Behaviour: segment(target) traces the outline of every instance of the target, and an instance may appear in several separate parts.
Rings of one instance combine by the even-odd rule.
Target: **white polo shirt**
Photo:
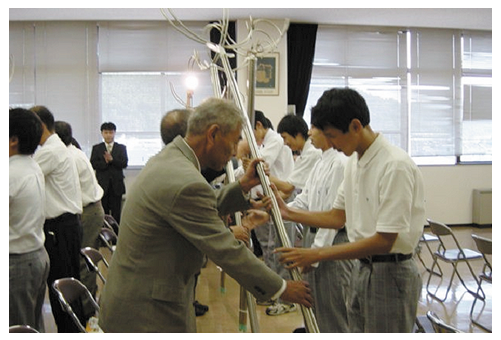
[[[389,143],[380,133],[373,143],[365,152],[360,160],[355,152],[350,158],[346,166],[344,181],[340,188],[333,207],[345,210],[348,237],[351,242],[370,237],[379,232],[399,233],[390,253],[412,254],[422,233],[425,222],[424,195],[423,180],[420,170],[405,151]]]
[[[82,151],[71,144],[67,147],[75,162],[77,168],[82,196],[82,203],[83,207],[101,200],[104,192],[100,185],[98,183],[95,174],[94,170],[89,160],[83,151]]]
[[[46,206],[45,213],[46,219],[52,219],[65,213],[78,214],[82,214],[82,195],[76,166],[74,161],[67,148],[57,134],[52,134],[43,145],[38,148],[34,155],[34,159],[39,165],[45,177]]]
[[[29,155],[14,155],[9,158],[9,254],[22,254],[37,250],[44,246],[45,236],[43,230],[45,219],[45,183],[43,174],[37,163]]]
[[[302,190],[305,186],[308,177],[314,166],[321,157],[322,155],[322,151],[314,147],[311,143],[310,139],[307,139],[301,152],[294,162],[294,168],[292,172],[286,180],[288,182],[294,186],[296,190]]]

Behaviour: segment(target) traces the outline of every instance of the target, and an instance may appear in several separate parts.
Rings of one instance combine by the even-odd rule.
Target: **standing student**
[[[32,156],[39,144],[42,133],[42,124],[40,120],[33,112],[19,108],[9,110],[9,326],[20,325],[28,325],[40,332],[44,332],[44,326],[42,309],[46,291],[46,282],[49,272],[49,258],[44,245],[45,236],[43,229],[45,218],[45,182],[43,173],[38,164],[33,160]]]
[[[302,117],[290,114],[283,117],[280,121],[277,127],[277,132],[282,136],[285,145],[289,147],[292,152],[296,154],[293,170],[287,178],[277,178],[274,176],[270,176],[270,181],[274,183],[281,192],[284,198],[294,197],[293,193],[300,193],[304,187],[308,177],[313,167],[320,158],[322,153],[320,149],[315,148],[312,144],[307,133],[309,133],[307,124]]]
[[[104,210],[101,203],[101,199],[103,195],[103,190],[98,183],[93,168],[84,152],[72,144],[76,141],[72,138],[72,128],[69,123],[61,121],[55,121],[55,131],[67,147],[75,162],[77,168],[82,196],[82,201],[83,211],[81,216],[81,220],[83,232],[82,237],[81,248],[90,247],[97,249],[99,248],[99,234],[103,226],[104,216]],[[80,268],[81,281],[88,289],[95,298],[97,291],[96,273],[88,271],[84,258],[80,257]],[[85,300],[84,303],[85,314],[92,316],[95,311],[90,301]]]
[[[279,297],[311,307],[311,297],[306,283],[294,281],[286,282],[252,254],[243,243],[239,242],[225,226],[220,216],[249,208],[246,194],[260,181],[255,168],[260,159],[254,160],[240,180],[225,186],[217,194],[201,174],[201,170],[208,167],[220,171],[235,154],[243,124],[243,117],[233,102],[212,98],[199,105],[189,119],[186,137],[178,136],[159,153],[150,159],[130,189],[130,197],[125,204],[120,237],[108,274],[108,279],[102,295],[99,323],[104,332],[196,332],[195,310],[193,305],[195,277],[202,267],[204,255],[212,260],[256,297],[266,299]]]
[[[353,265],[353,260],[341,260],[339,261],[323,261],[303,268],[303,278],[310,283],[315,303],[314,310],[320,332],[325,333],[332,333],[349,332],[347,305],[351,273]],[[338,189],[344,179],[344,171],[347,158],[344,154],[333,148],[330,142],[321,130],[312,125],[309,131],[309,139],[314,147],[322,151],[322,157],[313,167],[301,192],[292,202],[288,203],[289,207],[310,211],[323,211],[330,210],[337,194]],[[338,230],[332,229],[310,227],[305,225],[303,229],[303,248],[320,248],[348,242],[346,227]]]
[[[120,220],[122,199],[122,195],[126,192],[123,169],[127,168],[128,160],[126,146],[115,142],[116,126],[113,122],[106,122],[101,125],[100,129],[104,141],[93,146],[90,161],[96,172],[96,176],[99,184],[104,190],[104,194],[102,199],[102,203],[105,213],[111,215],[120,225]]]
[[[277,132],[273,130],[270,120],[266,117],[262,111],[256,110],[254,122],[254,134],[256,142],[259,147],[260,154],[269,167],[270,175],[279,178],[287,178],[292,172],[294,168],[294,161],[292,153],[289,147],[285,145],[283,139]],[[275,235],[273,222],[269,221],[263,225],[253,230],[262,252],[262,257],[265,263],[271,268],[278,273],[278,269],[273,252],[275,248]],[[251,191],[252,198],[258,198],[257,193],[262,191],[262,187],[258,186]],[[280,313],[295,310],[295,305],[284,305]],[[271,305],[272,301],[264,301],[258,300],[257,304]],[[239,169],[234,175],[238,178]]]
[[[343,183],[331,210],[324,212],[305,212],[287,207],[280,201],[283,218],[314,226],[341,228],[346,224],[350,243],[325,248],[307,249],[282,248],[276,250],[282,253],[281,261],[291,267],[303,267],[315,262],[329,260],[358,259],[352,274],[351,283],[349,319],[351,332],[412,332],[415,321],[422,282],[413,254],[423,230],[425,221],[423,180],[419,169],[405,151],[390,144],[381,133],[371,130],[369,110],[363,97],[351,88],[326,90],[312,111],[312,124],[322,129],[334,146],[350,157],[347,164]]]
[[[82,196],[77,169],[74,161],[68,150],[55,131],[54,115],[45,106],[36,106],[30,109],[37,114],[42,122],[43,131],[38,150],[34,153],[34,159],[39,165],[44,175],[46,198],[44,231],[45,235],[45,246],[50,258],[50,269],[48,280],[50,302],[55,321],[59,332],[75,332],[79,331],[71,318],[62,308],[56,294],[52,288],[52,283],[57,279],[68,277],[80,278],[80,256],[82,228],[79,216],[82,212]],[[81,303],[73,307],[78,315],[83,315]]]
[[[305,185],[308,177],[315,164],[320,158],[322,152],[318,149],[314,147],[308,137],[308,128],[307,124],[302,117],[290,114],[283,117],[280,121],[277,127],[277,131],[284,140],[284,145],[288,146],[295,155],[293,168],[287,178],[278,178],[275,176],[270,176],[270,181],[276,185],[280,192],[283,198],[289,201],[293,200],[296,195],[301,192]],[[280,315],[295,310],[294,306],[278,301],[271,306],[267,308],[266,313],[273,316]],[[286,221],[284,225],[291,244],[294,244],[297,237],[296,224]],[[283,278],[289,278],[291,274],[278,261],[277,256],[273,256],[274,263],[274,267]],[[274,227],[269,229],[271,239],[275,240],[274,244],[278,244],[278,237]]]

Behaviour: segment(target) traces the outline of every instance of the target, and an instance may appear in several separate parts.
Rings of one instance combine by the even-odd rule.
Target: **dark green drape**
[[[221,36],[220,31],[215,29],[211,29],[210,34],[210,39],[212,43],[220,44]],[[228,25],[228,34],[230,38],[236,41],[236,25],[234,21],[230,21]],[[226,85],[227,81],[226,76],[223,71],[218,71],[219,79],[222,89]],[[232,69],[236,69],[237,65],[236,55],[234,58],[229,58],[229,62]],[[222,66],[221,62],[219,59],[216,63],[217,65]],[[211,57],[214,58],[215,53],[211,51]],[[227,51],[231,53],[234,51]],[[228,42],[223,42],[226,43]],[[236,78],[236,73],[235,76]]]
[[[308,96],[315,50],[316,36],[318,25],[314,24],[299,24],[291,23],[287,32],[287,53],[288,75],[288,105],[296,105],[296,115],[303,116]]]

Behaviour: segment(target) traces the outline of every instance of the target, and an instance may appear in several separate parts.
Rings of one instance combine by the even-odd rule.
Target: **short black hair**
[[[32,111],[36,114],[45,125],[47,129],[51,132],[54,132],[54,121],[55,123],[54,117],[50,110],[47,107],[39,105],[40,106],[35,106],[30,109]]]
[[[66,122],[62,121],[56,121],[55,124],[55,131],[65,145],[68,146],[72,143],[72,129],[70,124]]]
[[[105,122],[101,125],[100,130],[100,131],[107,130],[112,131],[116,131],[116,125],[114,123],[110,122]]]
[[[282,118],[277,127],[277,131],[279,134],[283,133],[287,133],[293,137],[295,137],[300,133],[306,141],[308,138],[308,125],[302,117],[292,114],[288,114]]]
[[[348,132],[350,123],[354,119],[358,119],[364,127],[370,123],[370,116],[369,109],[364,98],[355,90],[348,88],[334,88],[324,92],[316,104],[311,111],[311,124],[322,130],[326,127],[332,127],[340,130],[344,133]]]
[[[255,111],[254,124],[254,128],[256,127],[256,123],[259,122],[263,125],[264,128],[272,128],[272,126],[271,121],[267,118],[266,117],[262,111],[256,110]]]
[[[25,155],[30,155],[34,153],[40,142],[43,130],[40,118],[32,111],[21,108],[13,108],[9,110],[9,138],[17,137],[18,141],[18,153]]]

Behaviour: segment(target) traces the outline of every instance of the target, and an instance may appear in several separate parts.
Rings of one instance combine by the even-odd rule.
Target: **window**
[[[99,62],[101,94],[101,112],[103,121],[113,121],[117,126],[116,142],[125,144],[128,150],[129,166],[143,166],[149,158],[159,152],[163,146],[160,134],[160,120],[166,112],[173,109],[182,108],[187,99],[186,94],[187,88],[185,82],[189,73],[197,76],[199,85],[195,91],[192,105],[196,106],[204,99],[213,95],[209,71],[200,71],[197,66],[189,67],[191,57],[195,50],[205,50],[204,46],[192,41],[173,29],[165,22],[130,23],[118,22],[110,22],[99,26],[99,46],[100,58]],[[199,33],[205,24],[191,24],[190,28]]]
[[[453,164],[457,161],[490,161],[492,157],[492,103],[491,99],[492,47],[490,32],[463,33],[456,30],[432,29],[400,30],[396,28],[366,27],[342,27],[325,25],[318,28],[315,56],[307,108],[311,108],[326,89],[334,87],[351,87],[360,92],[366,100],[371,112],[371,124],[374,129],[381,132],[394,144],[409,152],[418,164]],[[309,122],[311,113],[306,109],[305,120]]]

